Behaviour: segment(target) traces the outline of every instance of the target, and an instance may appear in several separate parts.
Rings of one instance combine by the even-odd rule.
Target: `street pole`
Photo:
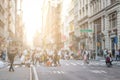
[[[95,45],[96,49],[96,55],[95,59],[98,60],[97,51],[97,24],[95,24],[95,43],[96,47]]]

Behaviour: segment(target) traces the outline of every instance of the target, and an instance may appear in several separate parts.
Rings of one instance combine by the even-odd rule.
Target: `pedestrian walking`
[[[103,52],[104,56],[105,60],[108,53],[108,50],[105,48]]]
[[[119,50],[116,50],[115,53],[115,58],[117,62],[119,59]]]
[[[14,73],[14,70],[13,65],[15,56],[17,51],[16,50],[14,46],[10,46],[8,54],[8,58],[10,63],[9,71],[13,71]]]
[[[58,54],[57,50],[55,50],[53,56],[53,60],[54,66],[57,66],[59,63]]]
[[[89,63],[88,59],[89,61],[89,53],[86,49],[84,52],[84,63],[88,63],[87,64]]]
[[[40,51],[37,50],[35,54],[35,64],[37,64],[37,61],[40,65]]]
[[[31,56],[33,66],[35,62],[35,50],[33,50]]]

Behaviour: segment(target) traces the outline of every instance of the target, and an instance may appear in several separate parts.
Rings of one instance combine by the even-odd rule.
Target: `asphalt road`
[[[14,67],[15,71],[13,72],[9,72],[8,69],[9,71],[9,66],[2,69],[0,69],[0,80],[30,80],[30,69],[28,67],[16,65]]]
[[[36,72],[37,70],[39,80],[120,80],[120,64],[113,63],[113,66],[110,68],[106,67],[105,63],[103,62],[105,61],[92,61],[88,64],[83,64],[83,62],[79,60],[78,61],[76,60],[62,60],[61,62],[61,66],[55,67],[47,67],[43,65],[37,65],[36,68]]]

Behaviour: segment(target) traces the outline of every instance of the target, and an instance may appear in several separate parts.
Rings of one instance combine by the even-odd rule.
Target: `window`
[[[0,12],[3,16],[4,15],[4,11],[1,5],[0,6]]]
[[[4,28],[2,27],[4,27],[4,23],[0,20],[0,27]]]
[[[111,0],[111,4],[113,4],[118,0]]]
[[[81,15],[81,9],[80,11],[80,17]]]
[[[84,16],[84,7],[82,8],[83,12],[83,15],[81,16]]]
[[[117,26],[117,12],[112,12],[114,13],[109,14],[109,18],[110,28],[118,27]]]
[[[88,14],[88,5],[86,5],[86,14]]]

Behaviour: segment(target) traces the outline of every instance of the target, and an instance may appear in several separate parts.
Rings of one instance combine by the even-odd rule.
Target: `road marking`
[[[79,64],[83,66],[85,64],[83,63]]]
[[[100,73],[98,74],[103,73],[108,73],[106,71],[102,70],[90,70],[90,72],[96,73]]]
[[[79,63],[77,62],[77,64],[81,64]]]
[[[54,71],[52,72],[56,74],[58,72]]]
[[[77,65],[74,63],[70,63],[75,66]]]
[[[108,73],[105,71],[101,70],[102,73]]]
[[[61,71],[62,74],[64,74],[64,71]]]
[[[18,68],[20,66],[16,65],[15,68]]]
[[[59,74],[62,72],[58,71],[56,72]]]
[[[62,71],[53,71],[49,73],[60,74],[64,74],[66,72]]]
[[[64,65],[68,66],[71,65],[67,63]]]
[[[22,65],[22,67],[25,67],[25,65]]]
[[[7,66],[8,69],[10,66]]]
[[[31,68],[33,68],[33,72],[35,80],[39,80],[38,77],[38,75],[36,69],[34,65],[31,65]],[[32,74],[32,76],[33,76],[33,75]]]

